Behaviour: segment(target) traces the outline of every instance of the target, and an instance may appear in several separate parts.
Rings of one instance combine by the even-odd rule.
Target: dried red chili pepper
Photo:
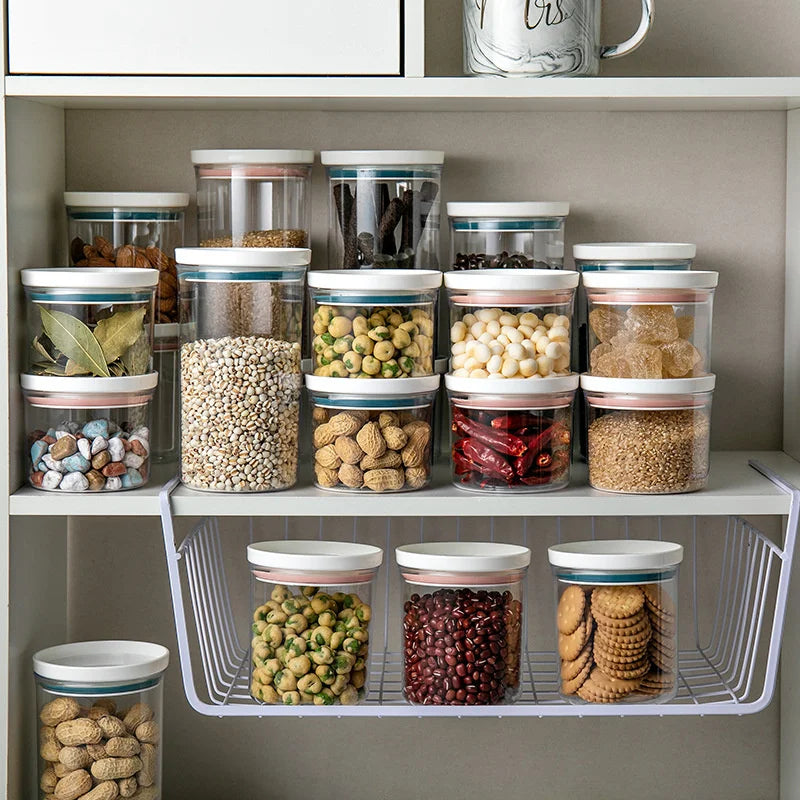
[[[464,455],[479,467],[486,477],[500,477],[509,482],[513,480],[514,472],[511,466],[504,458],[481,441],[471,438],[464,441],[463,447]]]
[[[490,423],[492,428],[499,430],[510,430],[531,427],[541,428],[546,422],[541,416],[532,414],[528,412],[511,412],[494,417]]]
[[[536,461],[535,461],[537,468],[545,468],[550,467],[553,462],[553,456],[549,453],[541,453],[536,457]]]
[[[523,440],[511,434],[497,431],[486,425],[471,420],[458,410],[454,409],[454,421],[459,430],[468,436],[489,446],[493,451],[507,455],[520,456],[527,451],[527,445]]]

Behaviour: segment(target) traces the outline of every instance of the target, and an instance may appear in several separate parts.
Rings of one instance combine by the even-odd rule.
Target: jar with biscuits
[[[421,543],[396,547],[396,557],[403,583],[403,692],[409,703],[427,705],[498,705],[513,702],[520,690],[522,661],[521,652],[526,642],[525,585],[531,554],[528,548],[511,544],[453,541]]]
[[[569,703],[664,703],[676,697],[678,685],[678,572],[684,553],[681,545],[669,542],[625,539],[565,543],[550,547],[548,553],[556,588],[557,681],[561,697]]]

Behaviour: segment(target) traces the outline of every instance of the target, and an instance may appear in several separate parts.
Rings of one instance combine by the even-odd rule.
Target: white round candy
[[[491,352],[487,344],[483,343],[479,343],[473,350],[472,357],[482,365],[487,363],[492,356]]]
[[[525,358],[519,362],[519,371],[522,376],[527,378],[536,374],[537,370],[537,361],[533,358]]]
[[[537,367],[538,373],[542,375],[543,377],[549,375],[553,370],[553,360],[546,356],[540,356],[537,360]]]
[[[487,323],[486,330],[490,335],[491,333],[492,338],[496,338],[496,336],[500,334],[501,328],[500,322],[496,320],[492,320]]]
[[[519,371],[519,363],[514,359],[508,358],[503,361],[503,363],[501,371],[504,376],[508,378],[514,377]]]
[[[506,352],[507,356],[516,360],[519,361],[526,357],[526,353],[525,349],[521,343],[513,343],[508,346]]]
[[[458,321],[452,326],[450,334],[451,342],[462,342],[467,332],[467,328],[463,321]]]
[[[495,374],[500,372],[502,367],[503,361],[500,355],[493,355],[489,360],[486,365],[487,371],[491,374]]]
[[[485,370],[481,369],[475,369],[469,372],[469,378],[474,378],[483,379],[488,378],[488,374]]]
[[[561,327],[555,327],[555,326],[550,329],[549,334],[548,334],[551,341],[569,341],[569,330],[565,328]]]
[[[467,343],[464,341],[459,341],[451,345],[451,353],[453,356],[460,355],[466,353],[466,349]]]

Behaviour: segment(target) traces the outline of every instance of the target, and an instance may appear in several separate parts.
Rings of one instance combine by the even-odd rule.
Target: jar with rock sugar
[[[403,615],[403,692],[411,704],[454,705],[497,705],[512,702],[520,691],[522,655],[526,640],[525,603],[525,582],[531,554],[528,548],[510,544],[471,542],[429,542],[396,547],[396,557],[402,579]]]
[[[181,301],[180,395],[181,399],[181,480],[190,488],[224,492],[262,492],[289,488],[296,482],[300,391],[302,386],[301,347],[304,275],[311,256],[308,249],[276,248],[190,248],[177,251]]]
[[[169,651],[161,645],[134,641],[89,641],[56,646],[41,650],[33,656],[38,730],[38,786],[29,796],[62,798],[93,797],[157,800],[162,796],[162,761],[163,675],[168,665]]]

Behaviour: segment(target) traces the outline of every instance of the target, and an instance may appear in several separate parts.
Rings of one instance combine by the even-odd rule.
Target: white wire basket
[[[176,545],[169,496],[176,482],[167,485],[162,493],[162,521],[184,688],[190,706],[207,716],[271,716],[487,717],[739,715],[761,712],[774,695],[800,506],[800,493],[764,466],[752,465],[792,496],[790,515],[769,535],[750,522],[737,517],[593,518],[509,521],[453,519],[343,519],[337,528],[330,519],[280,518],[204,518]],[[469,537],[526,544],[534,552],[527,590],[528,646],[523,656],[522,685],[516,703],[499,706],[419,706],[406,703],[402,691],[400,578],[393,564],[393,547],[413,540],[460,538],[469,529]],[[664,704],[573,705],[560,698],[553,626],[553,584],[546,561],[547,545],[566,540],[615,537],[662,538],[681,542],[686,550],[680,577],[678,692],[675,700]],[[367,699],[357,706],[301,706],[265,705],[249,697],[249,651],[251,610],[247,606],[250,577],[243,546],[260,538],[309,538],[309,524],[320,537],[382,544],[386,555],[374,591]]]

